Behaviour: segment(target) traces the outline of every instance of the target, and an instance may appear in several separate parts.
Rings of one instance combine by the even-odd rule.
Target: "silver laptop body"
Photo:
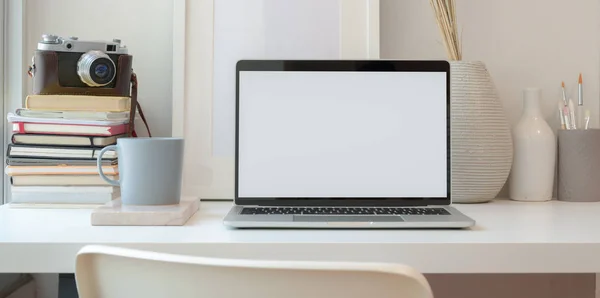
[[[225,225],[238,228],[468,228],[476,222],[451,206],[450,163],[450,70],[447,61],[406,61],[374,60],[368,61],[244,60],[237,63],[236,101],[235,205],[223,220]]]

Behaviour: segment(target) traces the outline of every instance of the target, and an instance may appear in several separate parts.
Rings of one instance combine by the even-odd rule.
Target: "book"
[[[87,186],[105,186],[110,185],[98,175],[28,175],[24,176],[14,176],[10,177],[12,186]],[[107,175],[108,178],[118,180],[118,175]]]
[[[35,209],[89,209],[93,210],[106,204],[107,203],[101,204],[59,204],[53,203],[55,204],[43,203],[22,203],[10,202],[6,205],[10,208]]]
[[[15,123],[17,122],[30,123],[59,124],[76,125],[106,126],[114,126],[127,123],[129,122],[129,119],[119,120],[100,120],[78,119],[50,118],[41,118],[21,116],[17,115],[13,113],[8,113],[7,118],[8,122]]]
[[[113,200],[120,196],[120,192],[118,187],[106,186],[22,186],[13,186],[11,189],[11,203],[24,203],[47,204],[103,204]]]
[[[100,175],[96,166],[63,165],[53,166],[10,166],[10,165],[5,168],[5,173],[9,176],[32,175]],[[107,165],[102,167],[103,172],[107,175],[114,175],[118,174],[118,165]]]
[[[6,159],[7,165],[16,166],[48,166],[71,165],[77,165],[88,166],[93,165],[95,166],[97,162],[96,159],[62,159],[40,158],[27,157],[27,158],[14,157],[10,157]],[[101,163],[103,165],[116,165],[119,161],[116,159],[109,160],[107,159],[103,159]]]
[[[130,115],[129,111],[123,112],[105,112],[83,111],[53,111],[39,110],[21,109],[17,109],[14,113],[18,116],[35,118],[58,119],[81,120],[96,120],[100,121],[105,120],[121,120],[125,121],[130,119]]]
[[[37,145],[25,145],[9,144],[7,154],[8,158],[19,157],[49,158],[54,159],[96,159],[101,149],[92,147],[61,147]],[[108,151],[104,154],[103,159],[116,159],[117,155],[116,151]]]
[[[99,136],[113,136],[127,133],[128,124],[122,124],[106,126],[80,125],[60,124],[36,123],[14,122],[13,125],[13,132],[24,134],[24,133],[31,134],[53,134],[76,135]]]
[[[75,95],[28,95],[25,102],[25,108],[32,110],[43,110],[66,111],[82,111],[105,112],[122,112],[129,111],[130,109],[131,102],[129,97],[105,96]]]
[[[95,136],[85,136],[63,135],[41,134],[12,134],[12,143],[16,144],[31,145],[44,145],[67,146],[101,147],[104,147],[110,145],[115,144],[118,138],[124,137],[127,135],[123,134],[112,136],[101,137]]]

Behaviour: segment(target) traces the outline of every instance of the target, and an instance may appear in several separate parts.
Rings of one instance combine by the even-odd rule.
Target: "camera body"
[[[31,72],[33,79],[33,94],[73,94],[119,96],[130,96],[130,83],[132,71],[132,56],[128,54],[128,49],[121,44],[120,40],[115,39],[111,42],[95,41],[80,41],[77,37],[63,38],[55,35],[45,34],[39,42],[33,58]]]

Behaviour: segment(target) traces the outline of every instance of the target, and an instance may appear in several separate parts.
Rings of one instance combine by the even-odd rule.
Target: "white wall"
[[[133,67],[138,77],[139,85],[139,98],[154,136],[171,136],[172,86],[172,55],[173,1],[161,0],[129,0],[125,1],[115,0],[94,1],[90,0],[27,0],[26,30],[27,55],[32,55],[42,34],[47,33],[57,34],[65,37],[76,36],[83,40],[111,40],[118,37],[129,49],[129,53],[134,57]]]

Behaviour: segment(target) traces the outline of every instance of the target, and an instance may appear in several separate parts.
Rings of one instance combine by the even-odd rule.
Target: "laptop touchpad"
[[[403,222],[404,220],[399,216],[346,216],[342,215],[328,216],[298,215],[294,215],[294,222]]]

